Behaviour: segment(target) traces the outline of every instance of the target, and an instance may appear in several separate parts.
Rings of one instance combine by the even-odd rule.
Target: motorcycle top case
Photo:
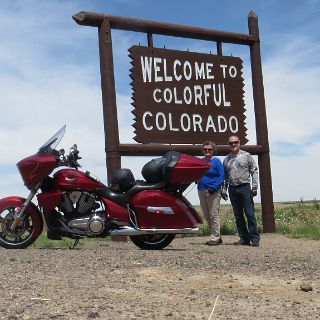
[[[209,170],[210,166],[207,161],[188,155],[184,154],[174,151],[170,151],[160,158],[154,159],[149,162],[143,167],[142,172],[143,176],[147,182],[159,182],[164,181],[168,185],[178,185],[189,184],[193,182],[199,181],[205,172]]]

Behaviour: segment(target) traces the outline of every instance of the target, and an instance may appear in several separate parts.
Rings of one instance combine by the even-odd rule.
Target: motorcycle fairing
[[[19,171],[21,175],[25,185],[29,190],[36,185],[42,179],[50,174],[54,170],[57,165],[57,161],[56,157],[50,154],[40,155],[36,154],[26,158],[18,162],[17,165]]]

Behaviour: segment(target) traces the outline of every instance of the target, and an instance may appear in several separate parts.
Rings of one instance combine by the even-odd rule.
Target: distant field
[[[314,207],[316,201],[317,203],[320,201],[312,200],[308,200],[306,201],[296,201],[278,202],[274,202],[274,206],[275,210],[282,208],[295,207]],[[220,207],[220,215],[223,216],[230,213],[233,213],[231,204],[222,204],[221,202]],[[194,205],[194,206],[198,212],[202,215],[202,211],[200,205]],[[257,211],[261,210],[261,203],[255,203],[255,207]]]
[[[275,214],[276,232],[298,238],[306,237],[305,238],[320,240],[320,204],[317,199],[306,201],[302,200],[298,201],[278,202],[274,202]],[[221,204],[220,209],[220,216],[221,234],[236,234],[236,230],[232,206],[229,204]],[[263,229],[261,206],[260,202],[255,204],[258,226],[261,233]],[[208,235],[208,228],[206,222],[202,228],[203,235]],[[195,208],[203,218],[203,214],[200,206],[196,204]]]
[[[294,201],[278,202],[274,202],[274,208],[276,209],[285,207],[300,206],[298,205],[310,206],[312,207],[315,203],[315,201],[318,202],[320,201],[312,200],[301,200],[299,201]],[[232,208],[231,204],[227,204],[221,203],[220,205],[220,209],[221,211],[232,210]],[[257,209],[261,209],[261,203],[255,203],[255,208]],[[195,208],[199,211],[201,211],[201,209],[200,205],[194,205]]]

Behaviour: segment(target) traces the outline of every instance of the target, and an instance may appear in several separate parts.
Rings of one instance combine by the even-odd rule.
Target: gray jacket
[[[225,179],[225,184],[224,188],[226,191],[229,185],[235,186],[246,183],[250,184],[252,178],[252,188],[258,189],[258,171],[257,166],[252,156],[247,151],[240,150],[236,156],[232,153],[228,154],[224,160],[223,165],[224,163]]]

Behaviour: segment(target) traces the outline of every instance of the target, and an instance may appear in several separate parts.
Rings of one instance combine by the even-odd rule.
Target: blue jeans
[[[257,224],[255,216],[255,211],[254,207],[253,198],[251,192],[250,184],[242,184],[238,186],[229,186],[229,195],[230,199],[233,209],[234,213],[238,232],[241,242],[246,243],[250,242],[255,243],[260,241],[260,236],[257,228]],[[244,214],[245,212],[246,220]]]

